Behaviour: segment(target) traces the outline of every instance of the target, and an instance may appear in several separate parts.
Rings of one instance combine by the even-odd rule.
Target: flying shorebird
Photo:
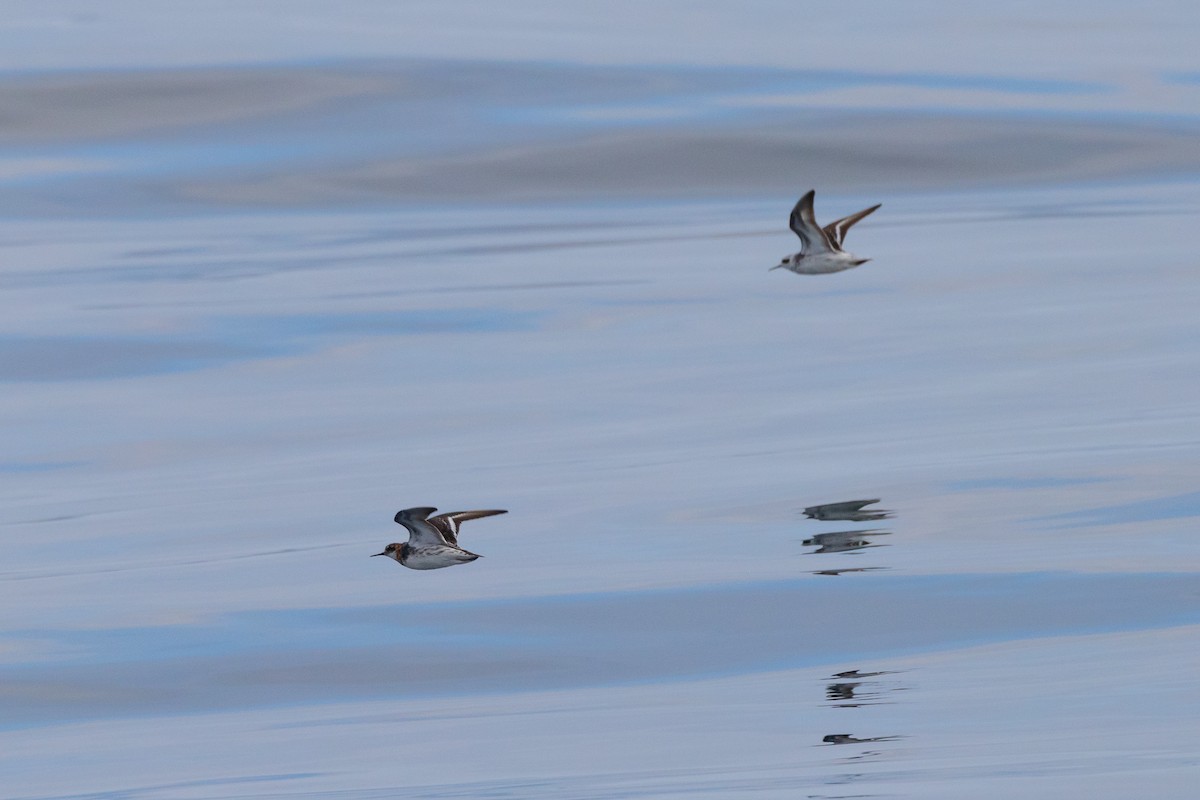
[[[432,507],[416,507],[398,511],[394,518],[395,522],[405,527],[409,532],[409,540],[405,543],[391,543],[380,553],[372,556],[389,556],[408,568],[420,570],[436,569],[474,561],[480,556],[459,547],[457,541],[460,523],[474,519],[507,513],[507,510],[476,510],[452,512],[430,517],[437,509]]]
[[[849,228],[879,208],[879,204],[838,220],[822,228],[816,222],[813,207],[815,191],[810,189],[797,203],[790,216],[789,227],[801,240],[803,246],[801,252],[784,257],[781,263],[769,269],[784,268],[798,274],[822,274],[838,272],[856,267],[870,260],[858,257],[842,249],[844,238]]]

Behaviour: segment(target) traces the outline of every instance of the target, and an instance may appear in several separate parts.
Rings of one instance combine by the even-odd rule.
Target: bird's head
[[[783,257],[780,263],[770,268],[769,271],[781,268],[788,268],[798,261],[801,256],[798,254]]]
[[[401,543],[391,543],[386,546],[383,552],[371,555],[372,557],[379,556],[387,556],[398,560],[401,547]]]

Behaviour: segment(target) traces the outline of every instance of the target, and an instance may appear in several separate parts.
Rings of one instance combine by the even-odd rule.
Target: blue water
[[[1200,95],[1191,54],[1200,16],[1190,5],[911,4],[852,15],[833,5],[700,3],[684,19],[667,3],[472,5],[274,4],[199,10],[121,0],[103,8],[16,3],[0,27],[0,411],[4,432],[0,518],[0,773],[11,798],[190,798],[1192,797],[1200,769],[1194,750],[1200,570],[1196,555],[1200,367],[1197,275]],[[484,558],[456,568],[419,573],[370,556],[403,534],[391,515],[415,505],[510,510],[464,526],[463,543]],[[812,277],[767,270],[798,245],[785,223],[794,199],[814,187],[822,221],[882,202],[847,241],[871,262],[847,273]],[[805,520],[806,506],[873,497],[890,515],[862,522]]]

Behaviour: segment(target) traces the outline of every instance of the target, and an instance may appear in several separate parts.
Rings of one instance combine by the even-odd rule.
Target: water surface
[[[1120,6],[913,7],[857,17],[815,6],[806,21],[830,32],[796,48],[791,6],[702,4],[687,21],[655,2],[600,17],[582,6],[525,2],[505,12],[419,4],[419,14],[359,2],[336,14],[318,4],[181,14],[169,27],[157,6],[128,0],[99,11],[18,3],[0,29],[0,335],[4,565],[0,570],[0,759],[11,798],[444,797],[1191,797],[1195,783],[1197,572],[1197,203],[1200,82],[1187,53],[1199,19],[1186,3],[1132,13]],[[403,532],[389,520],[398,507],[508,508],[510,514],[466,524],[464,543],[484,559],[425,574],[367,558]],[[847,243],[872,262],[840,275],[808,277],[766,271],[797,246],[786,212],[811,187],[823,221],[883,202]],[[882,519],[807,520],[804,508],[869,496],[892,513]]]

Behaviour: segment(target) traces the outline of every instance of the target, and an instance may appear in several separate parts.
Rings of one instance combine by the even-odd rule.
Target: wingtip
[[[450,515],[465,520],[469,520],[482,518],[509,513],[506,509],[479,509],[467,511],[454,512]]]
[[[435,507],[414,507],[412,508],[402,509],[395,514],[394,521],[398,524],[403,524],[403,517],[413,517],[426,518],[437,510]]]

